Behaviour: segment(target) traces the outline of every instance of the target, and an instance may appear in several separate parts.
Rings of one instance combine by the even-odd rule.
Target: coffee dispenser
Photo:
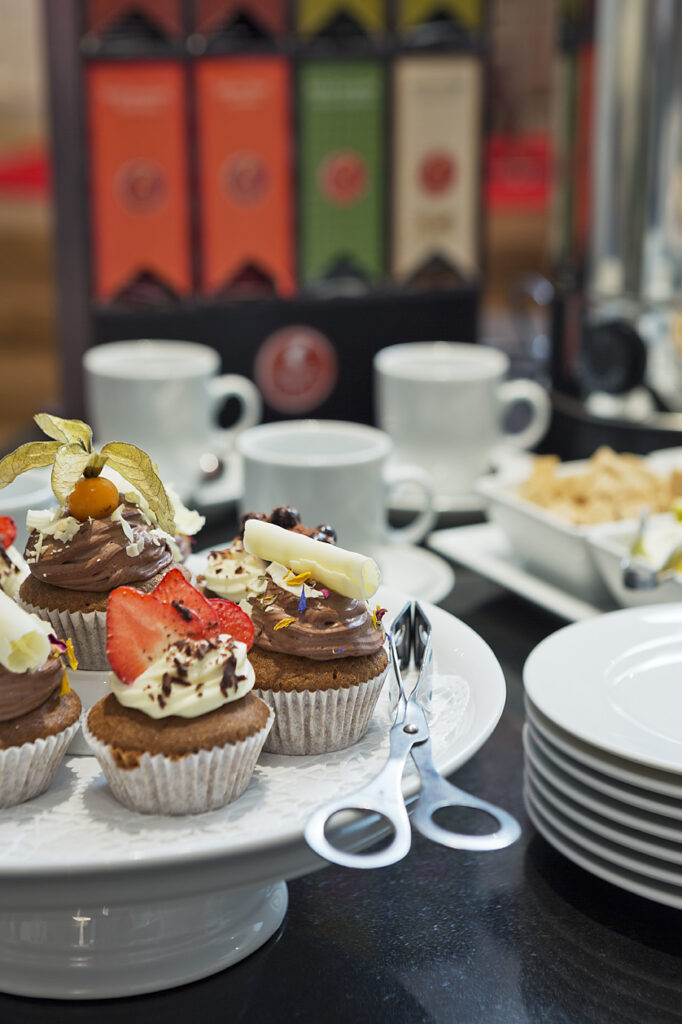
[[[552,440],[570,437],[573,447],[564,455],[585,456],[598,442],[640,450],[682,442],[682,351],[682,5],[676,0],[600,0],[595,9],[593,87],[575,98],[579,107],[577,123],[591,120],[590,189],[584,262],[575,256],[575,233],[557,254],[559,304],[554,337],[553,377],[558,421]]]

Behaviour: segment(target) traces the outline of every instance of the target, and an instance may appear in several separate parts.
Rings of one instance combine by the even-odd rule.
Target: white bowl
[[[516,552],[532,572],[562,587],[568,592],[593,604],[600,604],[608,600],[608,593],[600,572],[595,563],[588,540],[595,527],[574,525],[520,496],[515,489],[528,477],[528,469],[520,468],[518,472],[501,480],[494,477],[485,477],[478,481],[476,490],[485,499],[489,518],[499,525],[509,539]],[[585,460],[563,463],[559,470],[562,476],[584,471],[587,466]]]
[[[638,529],[638,522],[634,520],[626,520],[616,523],[603,524],[592,528],[588,542],[595,564],[608,590],[619,606],[629,607],[682,601],[682,574],[676,573],[666,578],[659,587],[652,590],[635,590],[625,587],[622,582],[621,560],[630,550]],[[659,523],[670,523],[670,514],[650,516],[649,523],[652,527]]]
[[[28,536],[26,525],[26,515],[29,509],[43,509],[56,506],[57,502],[50,485],[51,469],[47,467],[27,471],[19,476],[5,489],[0,492],[0,516],[11,516],[16,523],[17,531],[16,548],[23,553]]]

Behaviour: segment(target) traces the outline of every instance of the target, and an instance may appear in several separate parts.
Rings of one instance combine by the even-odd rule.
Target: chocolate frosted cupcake
[[[50,626],[20,608],[5,594],[0,591],[0,807],[9,807],[37,796],[48,787],[70,742],[78,728],[81,704],[77,694],[70,690],[62,659],[65,646],[47,635]]]
[[[27,521],[30,533],[25,553],[30,573],[19,589],[17,600],[26,609],[49,621],[56,636],[73,641],[80,667],[86,670],[107,669],[105,613],[110,592],[120,585],[133,585],[142,590],[152,590],[180,554],[173,536],[176,528],[172,504],[147,455],[135,446],[116,442],[105,445],[99,453],[92,451],[91,430],[86,424],[41,414],[35,417],[40,427],[54,440],[25,445],[0,462],[0,487],[10,483],[18,473],[53,460],[52,487],[60,506],[53,510],[28,512]],[[121,492],[116,483],[101,473],[105,466],[115,471],[119,482],[130,481],[130,491]]]
[[[266,571],[267,581],[265,591],[248,602],[256,636],[250,659],[256,675],[255,691],[275,710],[275,723],[264,748],[275,753],[300,754],[320,753],[348,747],[366,732],[388,669],[380,609],[370,610],[366,601],[377,590],[379,573],[373,560],[255,520],[246,523],[244,542],[247,552],[270,561]]]
[[[56,635],[61,638],[71,637],[81,669],[107,669],[106,644],[106,606],[111,591],[120,585],[132,585],[143,591],[152,591],[175,561],[171,538],[155,527],[140,509],[118,494],[119,503],[113,513],[103,518],[88,518],[80,522],[62,508],[46,513],[29,513],[27,522],[31,530],[25,554],[30,574],[20,587],[18,598],[23,607],[49,620]]]
[[[110,681],[112,692],[92,707],[83,730],[116,798],[132,810],[160,814],[198,813],[214,809],[240,796],[249,782],[274,715],[265,703],[251,692],[255,676],[246,654],[253,638],[253,624],[235,604],[205,599],[175,568],[150,595],[123,586],[112,593],[108,609],[108,652],[113,671]]]

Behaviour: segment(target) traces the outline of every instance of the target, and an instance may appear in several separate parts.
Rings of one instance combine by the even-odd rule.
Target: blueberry
[[[245,524],[249,520],[254,519],[262,521],[268,520],[265,514],[252,511],[242,514],[240,522],[241,522],[241,527],[240,534],[243,538]]]
[[[331,543],[337,543],[337,534],[335,529],[329,524],[319,524],[315,529],[317,533],[322,535],[318,539],[327,541]]]
[[[300,523],[300,515],[297,509],[287,506],[280,506],[273,509],[268,520],[273,524],[286,529],[291,529]]]

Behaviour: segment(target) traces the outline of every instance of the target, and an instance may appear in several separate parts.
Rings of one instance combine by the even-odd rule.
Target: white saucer
[[[455,573],[446,561],[429,551],[412,545],[395,545],[381,548],[375,557],[382,574],[382,582],[385,586],[405,592],[415,599],[429,601],[436,604],[444,599],[451,591],[455,582]]]
[[[425,549],[410,545],[393,545],[380,548],[375,556],[382,574],[382,584],[389,588],[402,591],[414,599],[432,602],[436,604],[444,599],[451,591],[455,581],[455,573],[445,560]],[[186,565],[195,576],[204,572],[209,551],[228,546],[231,541],[226,541],[223,545],[217,544],[212,547],[191,555],[186,559]]]

